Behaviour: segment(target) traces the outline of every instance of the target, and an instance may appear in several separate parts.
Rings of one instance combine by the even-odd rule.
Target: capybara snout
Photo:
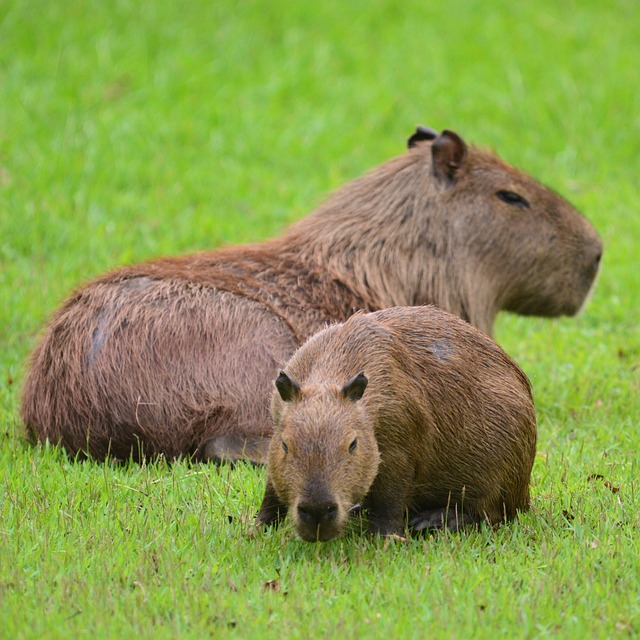
[[[295,525],[301,537],[307,541],[326,541],[338,536],[346,520],[344,512],[340,510],[338,503],[331,500],[318,502],[314,500],[303,503],[301,501],[293,512]]]

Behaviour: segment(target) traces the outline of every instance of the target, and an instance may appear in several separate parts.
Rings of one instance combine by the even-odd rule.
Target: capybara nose
[[[338,505],[332,502],[317,504],[299,504],[297,510],[301,522],[308,526],[315,526],[330,523],[336,519],[338,512]]]

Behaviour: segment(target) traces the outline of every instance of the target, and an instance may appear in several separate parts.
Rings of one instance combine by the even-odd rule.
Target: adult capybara
[[[502,521],[529,507],[529,481],[536,448],[536,421],[529,380],[514,361],[486,335],[454,316],[432,306],[391,308],[368,314],[360,313],[313,336],[297,351],[276,380],[272,406],[275,429],[269,450],[265,496],[256,523],[270,524],[290,514],[299,536],[308,541],[333,539],[343,531],[351,508],[359,503],[368,514],[370,531],[383,534],[402,533],[407,521],[415,529],[447,527],[452,530],[471,523]]]
[[[100,277],[76,291],[55,314],[31,361],[22,398],[22,414],[28,433],[39,440],[60,443],[71,453],[86,453],[99,458],[163,454],[170,459],[185,453],[200,459],[265,459],[271,428],[269,401],[273,378],[295,350],[310,335],[332,322],[345,320],[356,311],[434,303],[464,318],[491,336],[495,315],[501,310],[546,316],[577,313],[594,281],[602,250],[600,239],[588,221],[562,198],[486,151],[468,147],[457,134],[417,128],[408,151],[340,189],[307,218],[298,222],[282,237],[251,246],[233,247],[126,267]]]

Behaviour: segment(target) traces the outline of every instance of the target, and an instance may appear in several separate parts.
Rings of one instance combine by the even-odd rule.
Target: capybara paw
[[[389,536],[396,535],[401,537],[404,533],[404,528],[402,520],[389,520],[374,518],[373,520],[370,516],[369,521],[369,531],[372,535]]]
[[[269,526],[278,525],[286,516],[287,511],[286,508],[273,506],[274,507],[263,508],[258,512],[254,521],[254,529],[263,529]]]
[[[441,508],[426,510],[416,515],[409,520],[409,527],[415,532],[426,530],[443,530],[447,529],[454,532],[471,523],[477,522],[477,519],[467,514],[462,513],[455,507],[443,507]]]

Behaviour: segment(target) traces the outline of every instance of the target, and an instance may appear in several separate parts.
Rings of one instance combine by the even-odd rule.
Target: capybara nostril
[[[332,520],[336,518],[338,512],[338,508],[336,504],[331,504],[326,506],[324,518],[327,520]]]

